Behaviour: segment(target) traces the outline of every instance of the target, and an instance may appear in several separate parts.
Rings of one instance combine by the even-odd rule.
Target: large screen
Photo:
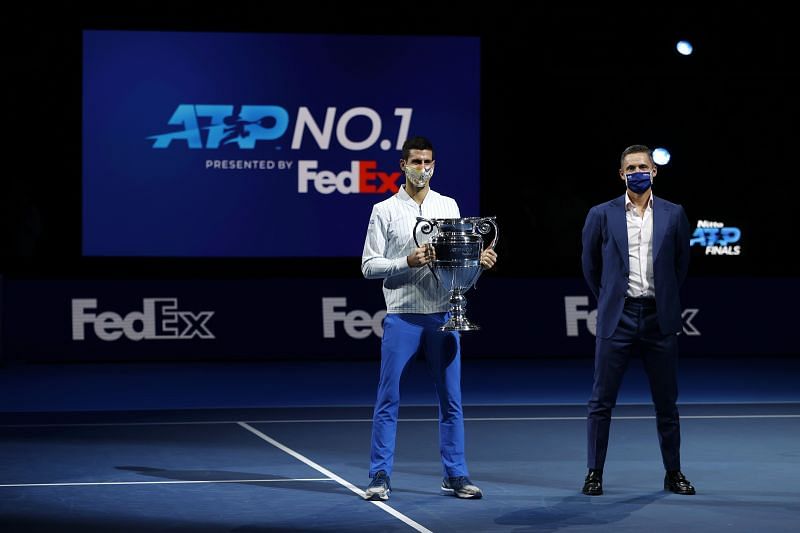
[[[113,31],[83,31],[82,255],[87,256],[199,257],[347,257],[361,254],[371,206],[395,193],[404,180],[399,167],[401,143],[410,135],[423,135],[433,141],[437,165],[431,188],[458,200],[462,216],[479,216],[480,140],[480,38],[456,36],[395,36]]]

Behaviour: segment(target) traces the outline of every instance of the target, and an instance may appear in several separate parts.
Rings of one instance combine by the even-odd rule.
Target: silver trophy
[[[429,243],[434,247],[436,257],[434,261],[428,264],[437,280],[450,294],[450,319],[438,330],[447,331],[464,331],[479,330],[479,326],[469,321],[465,316],[466,300],[463,294],[474,285],[482,272],[480,257],[484,247],[484,236],[492,234],[492,240],[488,247],[495,249],[498,237],[498,228],[494,217],[479,217],[444,219],[429,219],[418,217],[414,230],[414,239],[416,246],[421,247],[417,238],[418,232],[427,235],[433,233]]]

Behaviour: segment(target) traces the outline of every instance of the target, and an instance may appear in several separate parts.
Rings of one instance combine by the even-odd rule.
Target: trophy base
[[[444,325],[438,328],[439,331],[472,331],[481,330],[480,326],[471,322],[465,317],[460,317],[452,316]]]

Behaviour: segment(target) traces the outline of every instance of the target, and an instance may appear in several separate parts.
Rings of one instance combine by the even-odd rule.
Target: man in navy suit
[[[625,194],[589,210],[582,234],[582,265],[584,276],[598,303],[597,318],[594,384],[588,407],[587,431],[589,471],[582,490],[586,495],[601,495],[603,470],[607,451],[611,418],[622,379],[631,357],[639,355],[642,359],[649,381],[655,409],[660,448],[665,471],[664,488],[683,495],[695,495],[695,489],[681,472],[677,374],[678,345],[676,336],[682,329],[679,289],[687,274],[689,258],[689,222],[682,206],[653,196],[652,185],[657,172],[650,149],[642,145],[629,146],[622,154],[619,174],[626,186]]]

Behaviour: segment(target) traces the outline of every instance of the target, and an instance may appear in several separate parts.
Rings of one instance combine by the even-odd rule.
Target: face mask
[[[406,166],[405,169],[405,174],[408,180],[414,185],[419,188],[424,188],[433,175],[434,171],[434,166],[426,168],[419,169]]]
[[[651,176],[651,172],[637,172],[626,174],[627,187],[633,192],[639,194],[643,193],[649,189],[652,185]]]

